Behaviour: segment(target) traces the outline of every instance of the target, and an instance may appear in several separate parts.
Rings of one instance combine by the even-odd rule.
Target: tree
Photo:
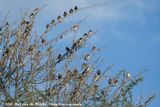
[[[101,57],[97,55],[103,48],[97,48],[96,44],[91,46],[87,44],[88,40],[94,36],[97,32],[90,30],[86,31],[80,38],[76,38],[77,33],[84,19],[75,24],[61,32],[60,34],[53,38],[47,41],[48,34],[54,27],[58,27],[59,24],[63,24],[63,21],[70,16],[86,8],[79,8],[76,6],[68,11],[65,11],[62,16],[58,16],[56,19],[52,19],[50,23],[45,26],[45,31],[41,34],[37,33],[37,31],[34,31],[34,25],[36,16],[40,12],[41,8],[36,8],[29,14],[26,12],[19,21],[13,28],[6,19],[4,20],[2,25],[0,28],[0,45],[1,49],[0,56],[0,99],[1,105],[12,106],[16,106],[17,103],[22,104],[28,104],[28,106],[33,106],[30,104],[37,104],[42,102],[49,105],[54,104],[61,105],[65,104],[77,106],[93,106],[112,107],[110,106],[119,107],[146,107],[151,101],[155,97],[152,95],[136,104],[134,102],[132,91],[133,87],[134,87],[143,80],[143,77],[140,75],[133,77],[127,70],[123,69],[118,72],[114,76],[110,76],[106,75],[113,66],[112,64],[104,69],[97,68],[97,64],[101,63]],[[64,46],[65,50],[62,54],[55,51],[55,44],[64,39],[71,31],[75,37],[70,42],[70,46]],[[100,85],[101,81],[105,84]],[[81,50],[85,50],[82,53]]]

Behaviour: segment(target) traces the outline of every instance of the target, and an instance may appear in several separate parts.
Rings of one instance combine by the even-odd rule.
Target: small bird
[[[80,38],[78,41],[79,44],[82,44],[83,41],[82,40],[84,39]]]
[[[7,21],[5,25],[8,29],[9,26],[9,23]]]
[[[8,54],[10,50],[7,48],[5,52],[5,54]]]
[[[60,74],[58,74],[58,79],[61,79],[62,77],[62,75]]]
[[[88,35],[92,35],[93,34],[92,30],[89,30],[88,33]]]
[[[63,37],[63,35],[60,35],[59,38],[62,39]]]
[[[25,21],[27,26],[28,24],[29,26],[29,21]]]
[[[95,75],[94,77],[94,81],[96,81],[101,77],[99,75]]]
[[[126,76],[129,80],[131,78],[131,74],[128,72],[126,75]]]
[[[79,27],[79,25],[74,25],[73,28],[74,31],[77,31]]]
[[[68,15],[66,11],[63,13],[64,18],[65,17]]]
[[[46,50],[49,52],[53,51],[52,50],[52,47],[50,47]]]
[[[40,8],[36,8],[32,11],[35,13],[38,13],[40,10]]]
[[[80,38],[74,43],[73,44],[71,48],[72,49],[77,50],[82,46],[83,40],[84,39]]]
[[[42,44],[46,44],[46,40],[44,39],[41,40]]]
[[[53,18],[51,21],[51,24],[55,24],[55,20]]]
[[[34,50],[34,45],[31,45],[29,48],[29,50],[30,52]]]
[[[101,75],[101,70],[98,70],[97,73],[97,75]]]
[[[75,11],[72,9],[70,9],[69,12],[71,14]]]
[[[114,85],[118,85],[118,80],[116,79],[112,79],[110,78],[108,82],[109,84],[109,85],[113,86]]]
[[[59,22],[61,20],[61,16],[58,16],[57,19]]]
[[[93,86],[95,91],[98,91],[99,88],[98,85],[95,85]]]
[[[88,37],[88,34],[86,33],[83,34],[83,39],[86,41]]]
[[[75,75],[79,72],[78,71],[77,68],[73,69],[73,75]]]
[[[85,64],[84,62],[82,65],[82,68],[86,68],[87,66],[86,62]]]
[[[32,18],[33,18],[34,14],[35,13],[31,13],[29,17]]]
[[[78,10],[78,6],[75,6],[74,9],[76,12]]]
[[[95,45],[94,45],[91,50],[94,52],[98,50],[97,49]]]
[[[62,55],[60,53],[57,58],[57,59],[61,60],[62,59]]]
[[[1,32],[3,27],[3,26],[1,26],[0,29]]]
[[[71,49],[68,47],[65,48],[67,52],[71,52]]]
[[[86,54],[84,58],[84,60],[89,60],[90,59],[90,55],[88,54]]]
[[[48,23],[46,26],[46,29],[49,29],[50,25]]]
[[[113,85],[113,79],[110,78],[108,81],[109,85]]]
[[[116,79],[114,79],[114,85],[118,85],[118,80]]]

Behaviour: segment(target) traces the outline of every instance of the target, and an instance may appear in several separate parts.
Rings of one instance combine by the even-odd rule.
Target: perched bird
[[[78,10],[78,6],[75,6],[74,9],[76,12]]]
[[[75,76],[78,72],[77,68],[73,69],[73,75]]]
[[[59,22],[61,20],[61,16],[58,16],[57,19]]]
[[[70,9],[69,12],[71,14],[75,11],[72,9]]]
[[[87,66],[86,62],[85,64],[84,62],[82,65],[82,68],[86,68]]]
[[[84,39],[80,38],[78,41],[79,44],[82,44],[83,41],[82,40]]]
[[[32,18],[34,15],[34,13],[31,13],[29,17]]]
[[[58,79],[61,79],[62,77],[62,75],[60,74],[58,74]]]
[[[113,84],[113,80],[110,78],[108,81],[109,85],[112,85]]]
[[[88,54],[86,54],[84,58],[84,60],[89,60],[90,59],[90,55]]]
[[[9,49],[8,47],[5,52],[5,54],[8,54],[10,50]]]
[[[40,10],[40,8],[37,8],[33,10],[34,13],[38,13]]]
[[[67,52],[71,52],[71,49],[68,47],[65,48]]]
[[[88,34],[86,33],[83,34],[83,39],[86,41],[88,37]]]
[[[96,81],[101,77],[99,75],[95,75],[94,77],[94,81]]]
[[[84,71],[88,74],[89,73],[91,72],[91,66],[87,65]]]
[[[49,96],[51,95],[50,90],[45,90],[46,95]]]
[[[9,26],[9,23],[7,21],[5,25],[8,29]]]
[[[94,52],[98,50],[97,49],[95,45],[94,45],[91,50]]]
[[[111,79],[111,77],[108,81],[109,85],[113,86],[114,85],[118,85],[118,80],[116,79]]]
[[[30,52],[34,50],[34,45],[31,45],[29,48],[29,50]]]
[[[67,56],[68,59],[73,59],[73,55],[74,56],[72,51],[70,52],[69,53]]]
[[[76,50],[80,48],[81,47],[83,43],[83,39],[81,37],[76,43]]]
[[[25,21],[25,25],[28,26],[29,25],[29,21]]]
[[[53,51],[52,50],[52,47],[50,47],[46,50],[49,52]]]
[[[63,35],[60,35],[59,38],[62,39],[63,37]]]
[[[57,58],[57,59],[61,60],[62,59],[62,55],[60,53]]]
[[[46,44],[46,40],[44,39],[41,40],[42,44]]]
[[[74,31],[77,31],[79,27],[79,25],[74,25],[73,28]]]
[[[131,74],[128,72],[126,75],[126,76],[129,80],[131,78]]]
[[[63,13],[64,18],[65,17],[68,15],[66,11]]]
[[[46,29],[49,29],[50,25],[48,23],[46,26]]]
[[[98,70],[97,73],[97,75],[101,75],[101,70]]]
[[[116,79],[114,79],[114,85],[118,85],[118,80]]]
[[[55,24],[55,20],[53,18],[51,21],[51,24]]]
[[[98,91],[99,88],[98,85],[95,85],[93,86],[95,91]]]
[[[3,27],[3,26],[1,26],[0,29],[1,32]]]
[[[88,35],[92,35],[93,34],[92,30],[89,30],[88,33]]]

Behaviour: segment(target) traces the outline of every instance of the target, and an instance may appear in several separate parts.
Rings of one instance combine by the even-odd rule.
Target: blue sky
[[[160,85],[157,84],[160,82],[160,38],[160,1],[158,0],[98,0],[54,0],[0,0],[0,15],[1,23],[4,16],[9,11],[10,13],[8,18],[11,22],[17,20],[20,16],[20,10],[24,11],[27,9],[31,10],[37,7],[41,6],[46,5],[40,14],[38,19],[41,23],[36,23],[40,31],[42,30],[44,25],[48,23],[51,19],[51,18],[55,17],[61,13],[65,10],[67,10],[76,5],[80,7],[90,6],[95,4],[106,3],[106,5],[104,6],[94,8],[82,11],[77,15],[66,21],[71,22],[75,22],[80,19],[86,16],[87,20],[83,25],[82,31],[87,29],[88,27],[98,31],[98,35],[90,42],[97,44],[101,46],[107,43],[107,47],[102,53],[105,59],[106,64],[116,63],[113,69],[114,73],[122,68],[127,69],[129,71],[134,75],[143,70],[144,68],[150,71],[144,74],[145,79],[143,83],[136,88],[136,92],[141,94],[148,95],[154,92],[157,94],[157,98],[149,107],[158,107],[160,103]]]

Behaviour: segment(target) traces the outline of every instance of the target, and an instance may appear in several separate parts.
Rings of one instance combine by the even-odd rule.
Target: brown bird
[[[70,52],[71,51],[69,47],[67,47],[65,48],[67,52]]]
[[[77,31],[79,27],[79,25],[74,25],[73,28],[74,31]]]
[[[58,16],[57,19],[59,22],[61,20],[61,16]]]
[[[84,60],[89,60],[90,59],[90,55],[88,54],[86,54],[84,58]]]
[[[58,74],[58,79],[61,79],[62,77],[62,75],[60,74]]]
[[[34,15],[34,13],[31,13],[29,17],[32,18]]]
[[[48,23],[46,26],[46,28],[47,30],[50,26]]]
[[[92,30],[89,30],[88,33],[88,35],[92,35],[93,34]]]
[[[84,33],[83,38],[85,41],[87,40],[88,36],[88,34],[86,33]]]
[[[96,46],[93,46],[92,49],[93,53],[94,52],[97,50]]]
[[[65,17],[68,15],[66,11],[63,13],[64,18]]]
[[[51,24],[55,24],[55,20],[53,18],[51,21]]]
[[[78,10],[78,6],[75,6],[74,9],[76,12]]]
[[[62,59],[62,55],[60,53],[57,58],[57,59],[61,60],[59,59]]]
[[[69,12],[71,14],[75,11],[72,9],[70,9]]]
[[[101,75],[101,70],[98,70],[97,73],[97,75]]]
[[[45,44],[47,42],[45,41],[47,40],[43,39],[41,40],[42,44]]]

